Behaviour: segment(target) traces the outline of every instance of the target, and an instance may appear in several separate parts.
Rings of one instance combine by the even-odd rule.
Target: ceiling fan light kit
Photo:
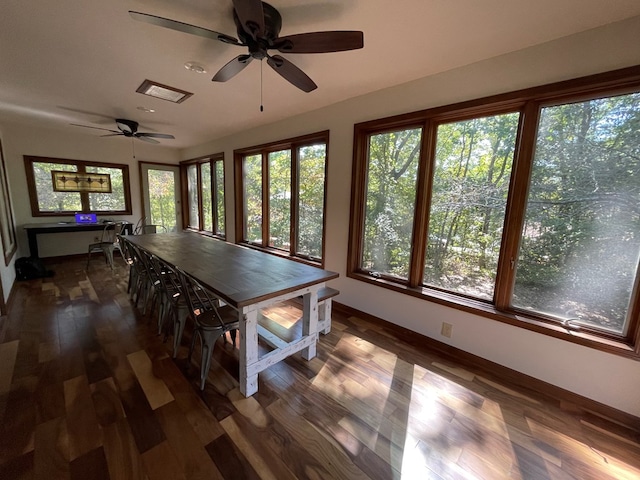
[[[195,73],[202,74],[207,72],[207,70],[205,66],[197,62],[192,61],[185,63],[185,65],[184,65],[186,69]]]
[[[186,33],[220,41],[225,43],[248,48],[248,54],[241,54],[224,65],[211,80],[218,82],[226,82],[242,71],[254,59],[260,60],[267,59],[267,64],[287,81],[305,92],[310,92],[318,87],[312,79],[290,61],[279,55],[270,55],[268,50],[275,50],[287,54],[327,53],[359,49],[364,47],[363,31],[330,31],[303,33],[279,37],[282,24],[282,19],[278,10],[268,3],[257,0],[233,0],[234,11],[233,15],[239,40],[231,36],[204,28],[165,18],[140,12],[130,11],[130,15],[136,20]]]

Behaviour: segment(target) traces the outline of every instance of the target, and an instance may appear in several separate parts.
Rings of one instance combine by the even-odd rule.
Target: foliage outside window
[[[175,179],[173,171],[158,169],[149,169],[146,173],[148,181],[149,206],[150,216],[148,220],[149,224],[154,225],[161,225],[165,227],[168,232],[177,232],[175,206],[176,200],[175,183]]]
[[[236,237],[239,241],[279,254],[318,263],[322,263],[324,243],[324,220],[328,131],[301,137],[235,151],[236,173]]]
[[[186,197],[185,206],[187,215],[186,216],[188,222],[187,227],[191,229],[209,233],[224,238],[225,234],[224,176],[224,157],[221,153],[212,156],[208,156],[181,162],[183,174],[186,181]]]
[[[349,276],[588,345],[629,355],[640,355],[640,271],[640,67],[561,84],[553,85],[356,125],[352,211],[353,230],[350,241]]]
[[[29,156],[25,156],[24,160],[32,212],[32,216],[66,216],[79,212],[105,214],[132,214],[128,166],[126,165]],[[111,175],[112,193],[57,192],[53,190],[51,170],[57,170],[82,173],[105,173]]]

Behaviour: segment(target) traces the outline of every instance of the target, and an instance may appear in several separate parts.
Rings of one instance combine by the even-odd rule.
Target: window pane
[[[415,205],[417,174],[422,128],[380,134],[372,135],[369,140],[369,150],[365,212],[365,232],[361,267],[366,270],[393,275],[404,278],[408,277]]]
[[[531,182],[517,268],[513,305],[520,308],[546,313],[565,319],[572,319],[619,333],[625,333],[630,297],[637,272],[640,249],[640,183],[637,176],[640,171],[640,94],[628,95],[544,108],[541,113]]]
[[[217,161],[214,163],[215,173],[215,183],[214,181],[216,195],[215,199],[216,205],[216,234],[224,236],[225,234],[225,206],[224,202],[225,198],[224,183],[224,165],[223,161]]]
[[[197,164],[187,166],[188,197],[188,208],[189,212],[188,225],[193,228],[199,228],[199,212],[198,203],[199,195],[197,181]]]
[[[440,125],[437,130],[436,150],[424,278],[424,284],[487,300],[493,299],[494,287],[516,136],[519,114],[513,113]]]
[[[325,143],[302,147],[298,150],[299,168],[299,196],[297,253],[316,258],[322,258],[323,222],[325,176],[326,147]]]
[[[76,165],[61,164],[40,162],[33,162],[33,168],[39,211],[42,212],[72,212],[81,211],[82,207],[80,193],[70,192],[54,192],[51,173],[52,170],[78,172]]]
[[[245,222],[244,229],[245,239],[251,242],[262,243],[262,165],[261,154],[245,157],[243,163],[244,185],[244,205],[245,211],[244,218]]]
[[[291,150],[284,150],[277,152],[272,152],[268,154],[269,164],[269,246],[288,250],[290,247],[290,227],[291,205]]]
[[[200,164],[202,184],[202,193],[203,215],[203,229],[207,231],[213,232],[213,218],[212,201],[211,178],[211,166],[209,162]]]
[[[85,170],[89,173],[101,173],[110,175],[112,189],[112,193],[88,193],[90,210],[98,212],[103,211],[126,211],[123,172],[121,168],[95,167],[91,167],[87,166]]]
[[[174,173],[170,171],[156,170],[150,169],[147,174],[149,189],[149,197],[151,218],[148,223],[154,225],[164,225],[169,232],[176,231],[175,192],[175,180]]]

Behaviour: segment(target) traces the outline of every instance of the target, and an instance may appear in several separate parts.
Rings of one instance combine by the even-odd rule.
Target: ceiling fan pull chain
[[[131,137],[132,149],[133,158],[135,161],[136,156],[135,155],[135,144],[134,139],[135,138]]]
[[[260,65],[260,103],[261,103],[260,107],[260,111],[263,112],[263,68],[262,70],[263,62],[261,58]]]

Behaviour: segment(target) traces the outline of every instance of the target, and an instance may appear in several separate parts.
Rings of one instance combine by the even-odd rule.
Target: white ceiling
[[[284,55],[314,79],[319,89],[307,94],[299,90],[263,65],[263,96],[264,112],[260,112],[260,62],[255,61],[226,84],[210,81],[217,70],[246,49],[135,21],[129,15],[127,10],[135,10],[196,25],[237,37],[230,0],[0,0],[0,122],[28,123],[99,137],[103,132],[69,125],[73,123],[115,129],[114,117],[140,121],[140,130],[174,134],[176,140],[161,140],[161,147],[185,148],[335,103],[352,97],[631,17],[640,15],[639,0],[270,0],[284,18],[281,35],[324,30],[363,30],[365,49],[331,54]],[[145,78],[195,93],[180,105],[135,93]],[[207,73],[201,75],[185,70],[184,63],[192,60],[206,65]],[[157,113],[144,113],[136,107],[154,108]],[[104,142],[125,141],[119,138],[104,138]]]

